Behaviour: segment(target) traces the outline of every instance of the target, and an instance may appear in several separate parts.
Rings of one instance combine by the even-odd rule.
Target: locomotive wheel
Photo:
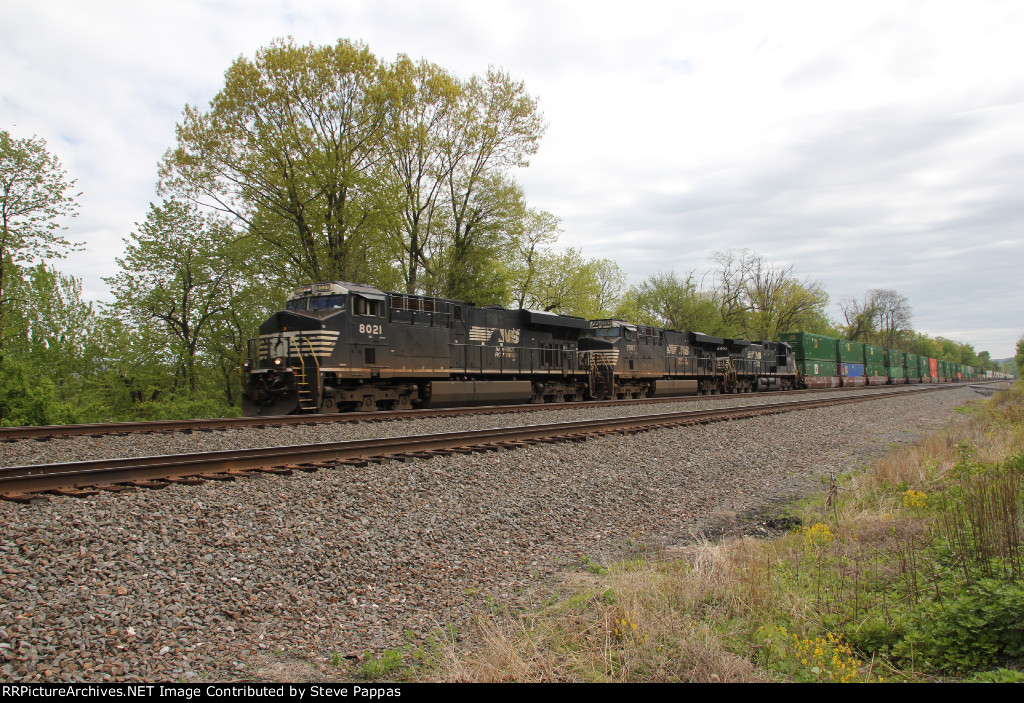
[[[360,404],[359,410],[366,412],[373,412],[377,410],[376,399],[372,396],[363,396],[361,406]]]
[[[554,398],[553,402],[557,403],[561,403],[565,402],[564,394],[562,390],[557,390],[554,395]]]

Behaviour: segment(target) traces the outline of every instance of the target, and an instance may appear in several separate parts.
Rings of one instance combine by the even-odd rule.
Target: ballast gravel
[[[465,628],[473,615],[494,605],[531,606],[565,571],[629,556],[639,548],[678,544],[717,524],[721,517],[813,491],[830,472],[851,470],[895,444],[908,443],[948,422],[954,408],[980,396],[966,387],[932,393],[723,423],[482,454],[462,455],[281,476],[261,475],[231,483],[215,482],[78,499],[57,497],[36,506],[0,502],[4,530],[0,545],[0,678],[10,681],[217,681],[267,678],[263,663],[282,657],[309,662],[309,675],[326,677],[352,666],[357,657],[420,641],[447,627]],[[530,414],[520,421],[509,415],[380,424],[241,430],[203,435],[203,446],[184,448],[176,435],[112,438],[94,455],[102,439],[0,445],[7,466],[11,446],[35,444],[41,461],[63,461],[53,455],[64,442],[78,458],[125,454],[113,445],[123,440],[145,454],[342,439],[366,436],[446,431],[481,426],[557,421]],[[752,402],[746,397],[711,399],[708,403]],[[553,413],[581,420],[570,405]],[[171,441],[159,450],[138,445],[159,440]]]

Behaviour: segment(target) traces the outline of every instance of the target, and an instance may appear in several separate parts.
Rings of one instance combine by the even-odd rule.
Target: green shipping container
[[[864,364],[864,344],[850,341],[840,340],[838,344],[839,361],[846,363]]]
[[[797,360],[807,359],[836,362],[837,340],[822,335],[800,332],[794,333],[784,333],[781,340],[791,345]]]
[[[885,366],[885,374],[892,378],[896,379],[900,379],[905,378],[905,369],[901,366]]]
[[[801,372],[806,376],[814,376],[833,377],[838,376],[838,366],[836,362],[813,360],[800,360],[797,365]]]
[[[921,378],[920,359],[922,358],[917,355],[908,353],[906,363],[906,374],[908,378],[917,379]]]
[[[904,367],[906,364],[906,353],[893,349],[884,349],[884,365],[891,367]]]
[[[864,344],[865,365],[883,365],[885,360],[883,348],[876,345]]]

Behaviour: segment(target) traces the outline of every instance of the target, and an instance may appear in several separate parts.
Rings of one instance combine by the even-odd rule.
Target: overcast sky
[[[155,195],[156,163],[171,144],[185,103],[205,107],[219,89],[230,61],[290,34],[299,43],[333,44],[339,37],[365,41],[378,57],[391,61],[400,53],[430,60],[464,77],[501,66],[538,98],[549,127],[529,168],[516,173],[531,204],[563,218],[562,245],[582,247],[585,256],[613,258],[635,282],[657,271],[707,271],[711,252],[748,247],[824,284],[834,300],[875,288],[894,288],[910,298],[917,330],[966,342],[999,358],[1010,356],[1024,320],[1024,2],[839,2],[537,1],[416,2],[393,0],[177,2],[72,0],[0,0],[0,127],[17,137],[42,136],[84,193],[69,235],[87,248],[57,266],[83,279],[87,298],[106,298],[101,276],[114,274],[123,240],[145,216]]]

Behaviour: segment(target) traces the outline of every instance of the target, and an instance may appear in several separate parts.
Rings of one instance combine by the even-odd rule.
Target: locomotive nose
[[[283,331],[297,331],[318,330],[323,328],[323,321],[316,316],[300,311],[285,310],[274,313],[259,327],[260,334],[268,334]]]

